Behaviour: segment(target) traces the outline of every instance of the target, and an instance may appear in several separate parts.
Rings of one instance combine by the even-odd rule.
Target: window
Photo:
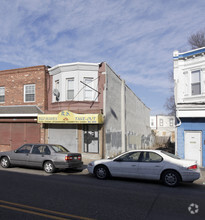
[[[121,156],[116,159],[115,160],[115,161],[130,162],[138,162],[141,152],[130,152],[132,153],[128,153]]]
[[[59,80],[56,80],[55,83],[55,89],[58,89],[59,91]]]
[[[163,126],[163,119],[160,119],[160,126]]]
[[[87,153],[99,153],[99,130],[98,125],[85,125],[84,128],[84,152]]]
[[[93,78],[84,78],[84,83],[89,86],[85,86],[84,91],[84,100],[92,100],[93,98],[93,90],[89,87],[92,87],[92,84]]]
[[[142,154],[140,156],[140,161],[143,162],[161,162],[163,159],[161,156],[153,152],[142,152]]]
[[[0,87],[0,103],[6,102],[5,101],[5,88],[4,87]]]
[[[200,95],[201,93],[201,82],[200,71],[193,71],[191,74],[191,83],[192,95]]]
[[[74,99],[74,78],[71,78],[67,79],[67,100],[71,100]]]
[[[30,151],[32,147],[32,145],[24,145],[15,152],[17,153],[30,153]]]
[[[24,102],[34,102],[35,100],[35,84],[32,84],[28,85],[24,85]]]
[[[175,120],[171,119],[170,120],[170,127],[173,127],[173,121]]]

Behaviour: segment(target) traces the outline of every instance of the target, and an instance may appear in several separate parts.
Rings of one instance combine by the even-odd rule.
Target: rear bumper
[[[198,170],[196,171],[189,171],[183,172],[182,177],[182,181],[189,182],[195,181],[196,180],[200,178],[200,171]]]
[[[75,168],[82,168],[83,166],[83,162],[74,163],[70,163],[64,162],[66,163],[55,163],[55,167],[60,169]]]

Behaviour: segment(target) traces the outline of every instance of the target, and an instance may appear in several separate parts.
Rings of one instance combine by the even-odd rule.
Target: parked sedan
[[[88,164],[87,170],[88,168],[89,173],[94,174],[97,178],[101,179],[105,179],[109,177],[109,176],[118,177],[134,178],[156,180],[161,180],[165,185],[172,186],[176,186],[180,181],[187,182],[192,182],[200,178],[200,171],[195,161],[181,159],[173,154],[164,151],[156,150],[134,150],[122,154],[118,156],[113,159],[106,159],[94,161]]]
[[[7,168],[11,166],[19,166],[34,167],[43,168],[45,172],[49,173],[53,173],[57,169],[62,169],[71,168],[82,169],[82,165],[83,165],[81,154],[77,153],[72,153],[67,150],[67,149],[60,145],[44,144],[26,144],[15,150],[14,151],[2,152],[0,154],[0,163],[3,168]]]

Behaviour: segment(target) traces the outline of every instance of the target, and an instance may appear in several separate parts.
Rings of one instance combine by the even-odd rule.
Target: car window
[[[39,154],[50,155],[50,151],[48,147],[49,146],[41,145],[35,145],[32,150],[32,154]]]
[[[143,162],[160,162],[164,159],[158,154],[153,152],[142,152],[141,156],[140,157],[140,161]]]
[[[116,159],[116,161],[129,162],[137,162],[139,160],[140,152],[131,152],[126,154],[125,154],[120,157]]]
[[[57,153],[58,153],[67,152],[65,153],[69,152],[67,149],[60,145],[48,145]]]
[[[181,158],[171,153],[164,151],[160,151],[163,153],[170,157],[171,157],[175,159],[181,159]]]
[[[15,151],[17,152],[15,153],[30,153],[32,146],[33,145],[24,145]]]

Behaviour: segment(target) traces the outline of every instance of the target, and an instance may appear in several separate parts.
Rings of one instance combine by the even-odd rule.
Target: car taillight
[[[74,159],[71,157],[73,156],[65,156],[65,159],[66,161]]]
[[[193,170],[197,169],[197,165],[193,165],[189,167],[186,169]]]
[[[78,158],[78,160],[81,160],[81,155],[79,155]]]

